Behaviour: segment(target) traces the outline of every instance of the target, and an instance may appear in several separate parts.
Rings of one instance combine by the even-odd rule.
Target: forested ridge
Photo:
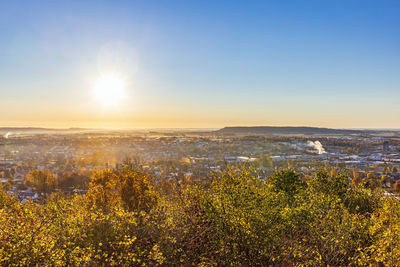
[[[400,201],[397,194],[388,194],[364,180],[352,181],[351,173],[344,170],[322,168],[307,176],[292,169],[280,170],[266,179],[258,179],[251,169],[245,167],[217,173],[200,183],[185,179],[156,181],[144,169],[127,167],[119,170],[104,170],[95,173],[88,184],[89,191],[83,195],[69,195],[62,193],[48,193],[42,203],[20,203],[18,199],[0,190],[0,266],[19,265],[87,265],[91,266],[106,265],[130,266],[179,265],[212,266],[288,266],[303,265],[307,266],[380,265],[395,266],[400,264]]]

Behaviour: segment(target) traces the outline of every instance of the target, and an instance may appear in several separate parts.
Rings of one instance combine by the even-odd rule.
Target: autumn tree
[[[399,180],[395,182],[393,188],[395,192],[400,193],[400,180]]]
[[[0,189],[0,266],[168,266],[375,266],[398,266],[400,261],[400,201],[395,195],[384,194],[385,190],[372,190],[364,186],[350,186],[351,172],[324,168],[304,176],[293,170],[281,170],[266,179],[259,179],[253,169],[239,167],[215,173],[209,183],[177,183],[170,178],[163,189],[162,180],[156,184],[148,173],[140,168],[126,166],[119,170],[104,170],[95,173],[91,179],[88,195],[52,194],[44,204],[20,203],[17,198]],[[400,191],[400,181],[394,188]],[[41,175],[32,173],[31,178]]]
[[[33,185],[39,193],[47,195],[48,194],[54,189],[57,183],[57,180],[54,174],[48,171],[40,170],[34,170],[30,172],[29,172],[26,178],[25,182],[29,185]]]
[[[370,188],[374,189],[380,186],[381,182],[376,176],[374,173],[370,172],[371,173],[367,173],[367,184]]]
[[[153,186],[150,181],[149,175],[139,169],[132,169],[126,168],[122,170],[117,172],[116,175],[118,182],[117,190],[124,207],[129,211],[149,211],[153,207],[154,207],[157,201],[157,196]]]
[[[393,182],[393,178],[387,175],[382,175],[381,178],[382,185],[389,186],[389,187],[391,186]]]
[[[352,178],[352,182],[351,182],[353,186],[355,186],[359,185],[362,181],[362,180],[359,176],[355,176],[357,177]]]
[[[93,176],[89,184],[89,188],[88,197],[90,201],[94,206],[99,207],[104,210],[108,210],[112,206],[120,205],[129,211],[149,211],[157,202],[157,195],[150,180],[149,175],[139,169],[123,168],[125,169],[112,171],[108,169],[106,170],[96,172]]]
[[[89,177],[75,171],[71,172],[73,173],[68,173],[61,176],[60,176],[58,184],[60,188],[73,188],[71,187],[80,188],[85,188],[87,183],[89,179]]]

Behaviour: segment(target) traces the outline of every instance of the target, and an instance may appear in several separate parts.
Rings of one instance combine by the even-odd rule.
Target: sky
[[[400,1],[338,0],[198,1],[192,0],[170,1],[0,1],[0,126],[78,127],[155,128],[215,128],[240,125],[311,126],[339,128],[400,128]],[[98,83],[111,75],[123,83],[123,97],[111,105],[98,101],[95,96]]]

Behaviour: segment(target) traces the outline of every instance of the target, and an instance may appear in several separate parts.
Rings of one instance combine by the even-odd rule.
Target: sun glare
[[[119,78],[113,75],[105,76],[99,78],[95,83],[93,90],[96,101],[100,104],[106,107],[114,106],[121,102],[122,98],[123,98],[125,89],[125,85],[123,81]]]

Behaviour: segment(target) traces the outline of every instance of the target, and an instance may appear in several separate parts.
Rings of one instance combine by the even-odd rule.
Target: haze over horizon
[[[0,127],[113,128],[221,128],[227,126],[303,126],[337,128],[400,128],[400,34],[400,1],[312,1],[302,2],[285,0],[277,2],[255,1],[251,3],[226,1],[152,1],[18,1],[0,3]]]
[[[303,126],[299,125],[295,126],[275,125],[276,126],[266,125],[252,125],[248,126],[238,125],[230,125],[232,126],[214,127],[53,127],[31,126],[0,126],[0,132],[3,131],[6,133],[14,135],[24,131],[29,131],[30,129],[39,130],[71,131],[78,131],[82,130],[95,131],[130,131],[153,130],[157,130],[166,131],[171,130],[200,131],[209,131],[220,130],[228,128],[249,128],[251,129],[263,127],[270,128],[291,128],[295,129],[300,128],[321,129],[344,130],[358,130],[375,131],[373,130],[382,131],[400,131],[400,128],[332,128],[328,127],[308,126]],[[15,129],[16,132],[11,131],[8,129]]]

